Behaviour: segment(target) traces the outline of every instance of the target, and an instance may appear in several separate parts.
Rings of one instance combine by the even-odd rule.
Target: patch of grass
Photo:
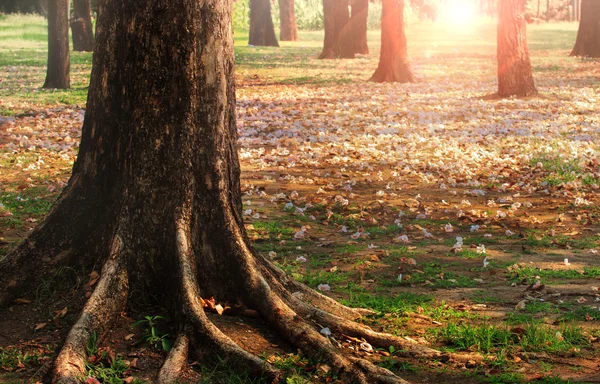
[[[462,258],[473,259],[482,259],[486,257],[486,253],[478,253],[475,249],[467,248],[463,248],[462,250],[456,253],[448,253],[447,256],[458,256]]]
[[[252,223],[252,224],[257,232],[268,235],[269,239],[273,240],[278,239],[291,239],[295,232],[294,228],[284,226],[280,221],[267,221],[269,222],[261,221],[257,221]]]
[[[48,348],[33,348],[21,349],[14,347],[5,347],[7,348],[0,347],[0,370],[7,371],[15,371],[38,366],[42,364],[50,358],[52,351]]]
[[[536,314],[537,313],[542,313],[546,314],[553,313],[558,313],[560,312],[558,308],[551,302],[529,301],[523,310],[528,313]]]
[[[381,314],[389,313],[402,314],[411,311],[415,311],[417,307],[427,305],[433,302],[433,296],[429,295],[410,293],[403,292],[392,296],[391,295],[350,292],[350,297],[341,301],[348,306],[371,309]]]
[[[483,382],[491,384],[513,384],[526,382],[525,377],[521,374],[513,372],[505,372],[497,375],[492,375],[488,377],[483,378]]]
[[[547,235],[541,236],[531,234],[526,238],[525,244],[537,248],[565,248],[569,247],[575,249],[589,249],[597,247],[600,239],[597,235],[580,238],[575,238],[563,235],[551,236]]]
[[[600,320],[600,312],[597,308],[593,307],[581,307],[573,309],[563,313],[559,318],[559,321],[563,322],[582,321],[596,321]]]
[[[539,321],[535,319],[533,315],[529,313],[513,312],[509,312],[506,316],[505,321],[506,323],[511,325],[520,324],[531,324]]]
[[[581,328],[572,324],[566,325],[558,329],[536,323],[530,323],[518,328],[511,329],[505,326],[500,326],[485,324],[480,325],[449,323],[444,327],[431,330],[438,342],[444,343],[457,350],[470,351],[476,351],[484,353],[489,353],[512,348],[518,346],[527,352],[534,352],[541,351],[553,353],[565,353],[574,346],[583,346],[589,344]]]
[[[94,378],[102,383],[109,384],[123,384],[123,377],[128,366],[119,355],[114,353],[110,348],[106,347],[99,348],[98,343],[98,335],[94,331],[87,343],[86,348],[88,359],[85,363],[86,377]],[[137,384],[141,384],[140,380],[134,380],[133,383]]]
[[[399,234],[403,230],[395,224],[391,224],[393,225],[383,226],[374,226],[366,228],[366,232],[368,232],[374,237],[382,236],[395,235]]]
[[[600,267],[593,266],[591,267],[584,267],[583,273],[582,271],[572,269],[564,270],[542,269],[531,267],[514,268],[511,272],[514,280],[531,279],[537,276],[544,278],[567,279],[576,279],[595,278],[600,276]]]
[[[348,274],[339,272],[311,271],[307,271],[305,274],[293,277],[298,277],[297,280],[315,289],[319,284],[329,284],[332,289],[348,287],[349,282],[349,278]]]

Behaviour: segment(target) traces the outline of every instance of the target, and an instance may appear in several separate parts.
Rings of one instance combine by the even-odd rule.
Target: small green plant
[[[98,336],[96,331],[93,331],[92,335],[91,336],[88,340],[86,346],[86,351],[88,356],[94,356],[98,354]]]
[[[0,347],[0,371],[15,371],[28,368],[42,364],[44,361],[48,359],[51,352],[47,347],[21,349],[12,347],[8,347],[4,348]]]
[[[141,342],[153,346],[157,349],[167,352],[172,348],[172,342],[170,338],[168,333],[160,334],[156,324],[158,320],[164,319],[164,317],[156,315],[158,316],[145,316],[144,319],[138,321],[131,326],[134,328],[142,328],[144,333]]]

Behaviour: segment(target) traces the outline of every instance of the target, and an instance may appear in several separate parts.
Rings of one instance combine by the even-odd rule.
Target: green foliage
[[[384,295],[378,294],[373,295],[373,294],[350,292],[350,297],[346,300],[341,300],[345,304],[353,307],[368,308],[376,311],[381,314],[390,313],[402,314],[410,311],[414,311],[417,307],[429,304],[433,301],[433,297],[429,295],[402,292],[393,296],[388,294]]]
[[[51,351],[47,348],[39,348],[23,350],[18,348],[8,347],[0,347],[0,370],[13,371],[20,369],[33,367],[42,364],[47,358],[48,360]]]
[[[154,347],[158,350],[161,350],[167,352],[172,348],[172,341],[170,338],[168,333],[161,333],[157,327],[157,321],[165,318],[161,316],[145,316],[144,319],[138,321],[133,324],[132,327],[137,328],[141,328],[143,332],[143,336],[141,341],[146,344]]]
[[[576,346],[583,346],[589,344],[580,327],[570,324],[557,329],[537,323],[529,323],[521,327],[511,329],[506,326],[498,326],[486,324],[478,325],[449,323],[444,327],[430,330],[438,341],[449,345],[456,350],[473,351],[488,353],[510,349],[518,346],[527,352],[534,352],[541,351],[555,353],[565,352]]]

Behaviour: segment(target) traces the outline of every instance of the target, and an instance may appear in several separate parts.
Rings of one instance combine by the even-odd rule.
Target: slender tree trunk
[[[581,7],[581,17],[576,42],[571,54],[572,56],[593,57],[600,57],[600,1],[594,0],[582,0]]]
[[[280,41],[298,41],[296,18],[295,13],[294,0],[279,0],[280,20]]]
[[[381,43],[380,57],[378,67],[370,79],[370,81],[379,82],[413,82],[414,78],[411,70],[407,52],[407,44],[404,29],[404,18],[403,14],[404,4],[404,0],[382,0],[382,20]]]
[[[102,266],[99,280],[57,356],[51,374],[52,384],[80,384],[88,359],[86,346],[93,334],[104,335],[125,307],[129,296],[133,302],[146,294],[158,298],[168,309],[179,333],[155,381],[161,384],[176,382],[192,351],[230,361],[234,369],[264,377],[270,382],[280,382],[281,371],[240,347],[213,323],[207,314],[211,307],[204,298],[212,296],[220,303],[236,303],[256,310],[264,322],[308,357],[330,365],[332,374],[348,384],[408,384],[390,371],[340,349],[318,331],[328,326],[339,340],[345,335],[363,339],[375,347],[400,350],[413,358],[442,359],[439,352],[392,335],[375,332],[353,321],[369,311],[348,308],[292,279],[252,249],[243,225],[235,111],[234,64],[231,0],[150,0],[136,3],[127,0],[102,0],[87,104],[78,156],[69,182],[47,217],[19,247],[0,260],[0,305],[7,305],[18,295],[25,298],[36,280],[49,275],[52,269],[67,266],[79,271]],[[127,295],[134,290],[143,294]]]
[[[93,51],[94,45],[94,38],[91,17],[91,11],[90,0],[73,0],[73,17],[71,20],[71,25],[73,45],[73,51],[85,51],[89,52]]]
[[[526,31],[525,8],[525,0],[501,0],[499,7],[499,20],[497,34],[498,85],[498,96],[503,97],[516,96],[520,97],[527,96],[531,96],[537,94],[533,79],[527,43]]]
[[[43,88],[51,88],[66,89],[70,87],[70,78],[69,74],[70,68],[69,38],[68,29],[68,20],[69,0],[48,0],[48,61],[46,78],[44,83]]]
[[[325,30],[323,51],[319,57],[321,59],[350,58],[354,58],[354,40],[352,30],[349,25],[350,16],[348,6],[348,0],[323,0],[324,22],[324,28]]]
[[[250,0],[250,11],[249,44],[255,46],[273,46],[278,47],[279,45],[276,36],[272,19],[270,0]]]
[[[369,54],[369,50],[367,42],[367,32],[368,8],[369,0],[351,0],[351,10],[350,27],[353,32],[355,53],[360,54]]]

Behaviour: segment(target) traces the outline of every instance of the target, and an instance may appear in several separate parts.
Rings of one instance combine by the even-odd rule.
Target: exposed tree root
[[[167,357],[164,362],[158,374],[157,381],[156,379],[157,384],[170,384],[175,383],[180,376],[187,363],[188,352],[189,348],[189,337],[184,333],[180,333]]]
[[[254,375],[268,377],[274,380],[281,375],[280,371],[263,360],[246,351],[220,330],[208,319],[200,302],[201,298],[194,268],[190,246],[189,237],[184,226],[180,225],[177,230],[177,248],[181,278],[181,287],[183,294],[185,316],[192,325],[196,339],[202,339],[203,343],[197,343],[203,345],[209,342],[211,354],[217,351],[217,356],[226,361],[235,361],[237,368],[245,368]],[[208,351],[196,350],[200,358]]]
[[[128,287],[128,276],[123,262],[119,258],[122,248],[121,239],[117,236],[114,240],[109,258],[103,267],[101,277],[96,288],[84,307],[78,320],[71,329],[62,348],[55,361],[52,382],[56,384],[64,384],[79,383],[85,372],[85,364],[87,357],[86,346],[88,341],[95,332],[100,335],[104,334],[111,322],[125,307]]]
[[[280,270],[265,260],[255,258],[243,241],[235,242],[239,254],[234,256],[242,261],[240,280],[245,302],[253,308],[288,341],[309,356],[330,366],[331,370],[345,383],[370,384],[406,384],[407,382],[386,369],[343,351],[326,336],[320,333],[319,325],[328,326],[336,335],[362,338],[374,346],[386,348],[393,345],[405,356],[434,359],[440,359],[444,356],[438,351],[392,335],[376,332],[351,320],[359,317],[362,312],[345,306],[290,279]],[[198,249],[192,246],[187,218],[176,222],[175,240],[177,259],[177,277],[180,293],[177,304],[181,332],[178,336],[157,377],[157,382],[163,384],[175,382],[186,366],[189,351],[193,351],[201,361],[207,355],[216,355],[225,362],[235,362],[235,367],[253,375],[265,377],[275,382],[282,376],[282,372],[262,359],[246,351],[211,322],[204,310],[196,260]],[[85,372],[86,352],[85,345],[94,332],[104,333],[109,323],[124,307],[127,295],[128,279],[125,264],[119,257],[122,246],[120,238],[115,237],[110,256],[104,265],[99,283],[83,310],[81,316],[70,332],[56,360],[53,372],[53,383],[69,384],[79,382]],[[304,294],[302,299],[295,291]]]

